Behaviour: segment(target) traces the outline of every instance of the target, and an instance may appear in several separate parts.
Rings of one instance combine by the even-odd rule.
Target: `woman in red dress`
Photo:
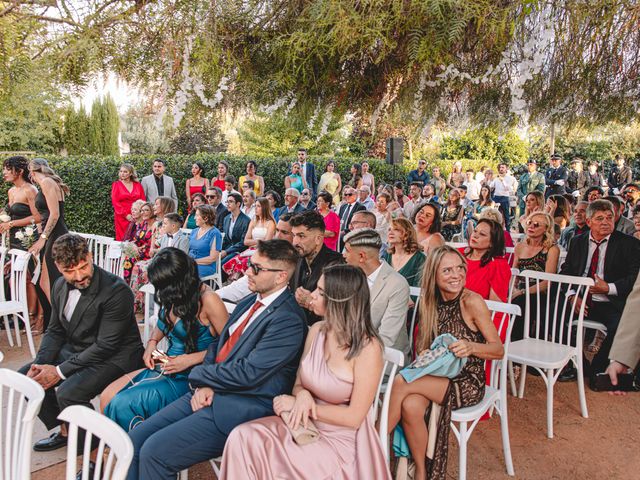
[[[114,211],[115,237],[116,241],[122,241],[132,219],[130,214],[132,205],[135,201],[140,200],[146,201],[146,197],[142,186],[138,181],[134,167],[130,164],[125,163],[120,166],[119,173],[119,180],[112,183],[111,198]]]
[[[204,194],[209,186],[209,180],[205,176],[204,166],[199,162],[194,162],[191,169],[192,177],[186,180],[186,188],[185,188],[187,200],[187,204],[190,208],[192,201],[192,196],[197,193]]]
[[[219,187],[224,193],[225,189],[225,179],[229,173],[229,164],[225,161],[221,161],[218,163],[217,170],[218,174],[217,177],[212,178],[212,185]]]

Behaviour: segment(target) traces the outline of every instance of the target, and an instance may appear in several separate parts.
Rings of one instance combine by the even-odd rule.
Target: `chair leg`
[[[460,422],[459,433],[459,480],[466,480],[467,458],[467,443],[468,437],[467,426],[467,422]]]
[[[13,336],[9,324],[9,315],[6,315],[2,318],[4,318],[5,331],[6,331],[8,338],[9,345],[12,347],[14,346]]]
[[[510,361],[508,363],[508,373],[511,390],[512,396],[516,396],[517,394],[515,380],[514,374],[513,363],[514,362]]]
[[[188,480],[188,469],[185,469],[179,473],[179,480]]]
[[[527,374],[527,365],[523,364],[521,366],[521,370],[519,388],[518,397],[523,399],[525,387],[525,382]]]
[[[508,475],[513,476],[515,475],[510,445],[510,441],[508,425],[508,419],[506,398],[501,398],[500,403],[500,411],[501,432],[505,464]]]
[[[554,369],[549,369],[545,371],[547,379],[547,434],[548,438],[553,438],[553,407],[554,385],[553,377],[554,375]]]
[[[25,326],[25,331],[30,352],[33,358],[35,359],[36,355],[32,332],[28,312],[25,308],[22,313],[23,318]]]
[[[583,361],[581,352],[577,352],[576,356],[577,364],[577,377],[579,393],[580,409],[581,407],[581,414],[584,418],[588,418],[588,412],[586,400],[584,380],[583,371]]]
[[[13,317],[14,323],[14,327],[16,338],[16,343],[18,347],[22,347],[21,338],[19,324],[20,317],[18,314],[14,314]]]
[[[219,480],[221,474],[219,465],[215,462],[220,460],[220,458],[215,458],[217,459],[211,459],[210,462],[211,465],[214,473],[217,479],[218,478]]]

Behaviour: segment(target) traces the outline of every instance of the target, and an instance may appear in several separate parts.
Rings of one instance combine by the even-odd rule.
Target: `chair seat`
[[[483,399],[477,404],[473,406],[458,409],[451,412],[451,421],[460,422],[468,422],[480,417],[491,407],[498,398],[500,393],[499,390],[489,386],[486,386]]]
[[[517,341],[511,343],[508,355],[509,360],[511,361],[545,369],[555,368],[559,368],[565,365],[569,359],[576,355],[576,348],[569,346],[554,343],[543,340],[530,338]]]
[[[0,303],[0,316],[17,313],[22,313],[24,308],[24,304],[20,302],[14,301],[5,301]]]

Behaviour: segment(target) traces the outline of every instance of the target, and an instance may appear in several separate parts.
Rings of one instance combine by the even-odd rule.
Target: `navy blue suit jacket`
[[[274,415],[272,403],[274,396],[291,393],[295,380],[307,333],[305,316],[289,289],[285,289],[249,326],[243,333],[227,358],[222,363],[216,363],[215,359],[220,349],[229,336],[228,329],[237,319],[253,305],[257,296],[251,295],[241,301],[231,315],[220,336],[215,339],[209,347],[203,364],[193,368],[189,376],[189,382],[196,387],[210,387],[215,391],[211,407],[214,420],[219,429],[227,434],[237,425],[262,417]]]
[[[229,231],[231,223],[232,215],[228,214],[224,219],[224,224],[223,231],[225,235],[223,242],[223,249],[227,255],[235,255],[243,251],[247,248],[244,243],[245,236],[251,219],[244,213],[240,212],[235,224],[232,232]]]
[[[304,207],[299,203],[296,203],[296,205],[294,208],[293,214],[296,214],[301,213],[305,211]],[[282,206],[278,211],[278,216],[280,217],[285,214],[288,213],[288,209],[287,205]]]

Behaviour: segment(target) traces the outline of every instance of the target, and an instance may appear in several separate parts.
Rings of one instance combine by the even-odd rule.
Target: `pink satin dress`
[[[231,432],[225,447],[221,470],[221,480],[254,479],[258,480],[277,479],[349,480],[360,479],[383,480],[391,478],[370,413],[358,429],[333,425],[316,420],[314,423],[320,432],[320,437],[316,442],[301,446],[297,444],[281,418],[276,416],[263,418],[240,425]],[[354,384],[337,376],[329,368],[324,358],[324,334],[321,330],[317,335],[308,354],[301,362],[300,371],[302,385],[311,392],[318,404],[348,405]]]

